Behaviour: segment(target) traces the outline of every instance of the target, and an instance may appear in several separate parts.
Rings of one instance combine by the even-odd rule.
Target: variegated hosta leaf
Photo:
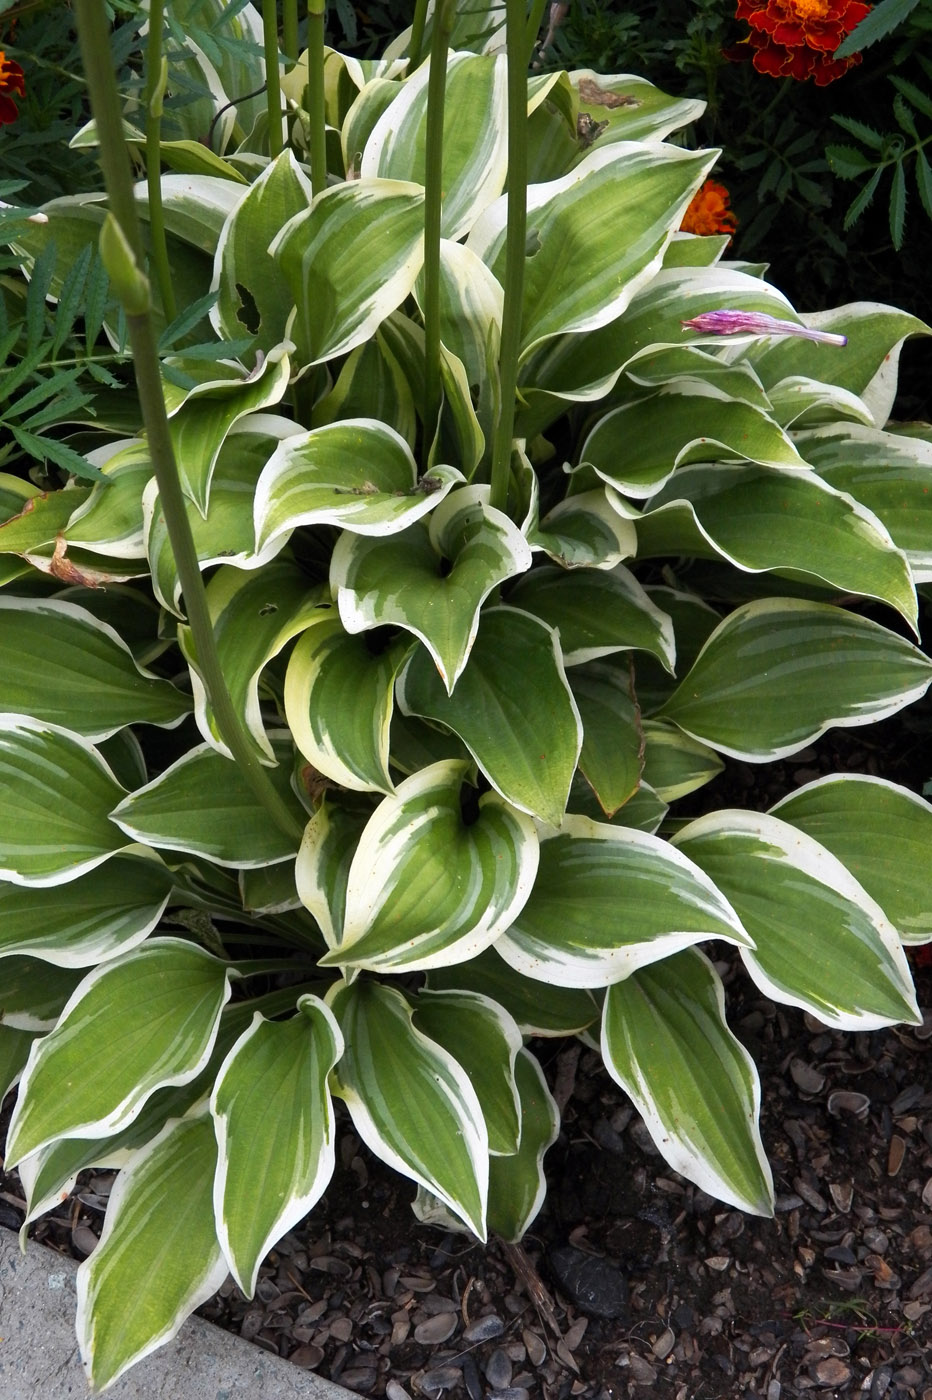
[[[758,338],[746,354],[767,388],[790,376],[797,375],[830,382],[863,398],[878,427],[882,427],[890,414],[895,396],[899,355],[904,339],[910,335],[929,333],[929,327],[916,317],[895,308],[872,302],[855,302],[823,312],[809,313],[800,319],[811,328],[847,335],[847,344],[842,348],[832,348],[797,337]]]
[[[676,380],[676,389],[688,391],[691,384],[704,384],[737,401],[770,414],[782,427],[786,426],[772,410],[772,405],[752,367],[740,361],[733,363],[697,345],[650,346],[629,360],[625,367],[625,376],[635,384],[647,388],[661,388]]]
[[[598,138],[602,144],[619,141],[657,141],[697,120],[704,110],[704,104],[697,99],[672,97],[644,79],[627,74],[606,75],[588,69],[570,71],[569,80],[578,93],[579,110],[591,116],[596,123],[605,126]]]
[[[721,615],[697,595],[684,593],[675,588],[651,585],[646,590],[653,603],[669,616],[673,623],[677,672],[681,676],[687,673],[710,635],[721,620]],[[676,679],[653,658],[643,653],[634,658],[635,672],[635,691],[642,714],[651,715],[676,688]]]
[[[389,729],[394,707],[394,685],[397,673],[411,647],[404,639],[375,654],[363,639],[348,635],[333,609],[320,613],[302,633],[289,659],[284,688],[284,712],[295,743],[306,760],[320,773],[347,789],[391,793],[395,787],[389,772]]]
[[[247,1297],[253,1297],[260,1262],[277,1241],[309,1212],[327,1187],[334,1167],[334,1114],[326,1078],[343,1051],[342,1035],[331,1010],[315,996],[300,996],[297,1015],[284,1022],[266,1020],[258,1011],[249,1029],[241,1036],[222,1064],[209,1102],[219,1145],[213,1201],[218,1237],[236,1281]]]
[[[633,674],[626,657],[621,665],[595,661],[572,669],[570,683],[583,725],[583,742],[578,766],[598,799],[604,814],[611,815],[619,809],[638,788],[644,761],[644,737],[638,708],[633,693]]]
[[[390,741],[391,764],[403,774],[409,776],[431,763],[447,759],[470,760],[470,754],[462,740],[449,729],[404,713],[396,706],[391,722]]]
[[[9,488],[4,489],[3,518],[0,528],[0,563],[6,570],[15,562],[1,557],[36,555],[41,549],[50,557],[56,540],[80,505],[88,500],[93,488],[71,486],[65,489],[42,493],[9,495]]]
[[[332,555],[330,581],[337,598],[343,626],[352,634],[385,625],[400,626],[418,637],[429,651],[450,694],[464,669],[477,632],[481,605],[497,585],[531,567],[531,549],[521,533],[504,513],[490,507],[488,486],[466,486],[450,492],[429,516],[429,531],[418,525],[391,539],[372,539],[344,532]]]
[[[871,427],[874,419],[863,401],[856,395],[838,385],[823,383],[804,376],[794,375],[771,386],[768,392],[774,418],[783,427],[797,432],[801,429],[815,427],[822,423],[836,423],[848,420]]]
[[[668,810],[668,805],[642,776],[637,789],[610,818],[606,815],[594,792],[582,774],[578,772],[575,776],[567,811],[572,815],[585,817],[597,823],[636,829],[652,835],[657,833]]]
[[[262,414],[248,417],[232,427],[220,450],[212,477],[206,516],[186,497],[186,511],[200,567],[223,564],[256,570],[269,562],[287,542],[283,536],[256,553],[253,514],[253,499],[257,478],[280,440],[303,433],[296,424],[279,416]],[[146,549],[155,596],[163,607],[183,620],[180,582],[157,485],[153,478],[146,487],[142,499]]]
[[[168,681],[156,677],[139,666],[120,634],[81,608],[62,600],[1,596],[0,601],[0,709],[59,725],[90,740],[101,740],[136,722],[174,727],[190,712],[190,699]]]
[[[524,1036],[554,1037],[577,1034],[593,1024],[600,1011],[590,991],[533,980],[523,976],[505,963],[492,948],[467,961],[449,967],[433,969],[427,974],[426,985],[432,991],[470,991],[478,993],[503,1006],[514,1019]]]
[[[573,401],[601,398],[612,388],[630,359],[651,346],[682,345],[686,337],[681,322],[704,311],[726,307],[764,312],[782,319],[798,320],[789,302],[777,289],[740,271],[718,267],[676,267],[661,270],[633,296],[624,314],[582,337],[567,335],[544,346],[525,363],[522,376],[522,393],[525,398],[534,390],[558,396],[540,421],[548,423],[565,411],[564,398]],[[527,431],[523,416],[519,416],[518,431]],[[709,335],[706,342],[721,347],[721,341]],[[690,343],[702,343],[696,335],[690,335]]]
[[[183,489],[204,516],[207,512],[212,474],[223,442],[236,422],[279,404],[289,383],[290,364],[285,345],[278,345],[265,357],[258,355],[256,368],[251,374],[233,378],[221,376],[200,383],[187,392],[182,403],[170,414],[169,428]]]
[[[724,764],[715,751],[672,725],[653,720],[647,720],[642,723],[643,747],[643,778],[664,802],[671,803],[703,786],[724,770]]]
[[[611,570],[624,559],[633,557],[637,550],[637,536],[633,523],[619,515],[612,505],[603,487],[568,497],[558,503],[541,522],[534,521],[527,530],[528,541],[534,550],[542,550],[557,564],[565,568],[592,568]]]
[[[66,1137],[102,1137],[132,1122],[156,1088],[190,1082],[207,1062],[218,1030],[220,1013],[230,994],[226,965],[196,946],[176,939],[150,939],[145,945],[92,970],[76,988],[53,1031],[35,1046],[24,1074],[10,1127],[6,1160],[11,1164],[55,1139]]]
[[[707,152],[690,152],[671,146],[623,141],[589,151],[570,175],[528,188],[528,256],[525,268],[521,342],[523,357],[547,339],[570,332],[589,332],[619,317],[634,295],[660,268],[664,248],[715,157]],[[474,223],[466,245],[486,262],[499,281],[503,283],[507,198],[502,196]]]
[[[628,569],[620,564],[611,570],[567,571],[551,564],[536,568],[516,584],[509,593],[509,602],[540,618],[558,631],[564,663],[572,667],[624,650],[635,649],[648,651],[672,671],[674,662],[674,647],[672,626],[668,617],[652,603],[649,596]]]
[[[916,582],[932,582],[932,443],[851,423],[831,425],[800,433],[795,441],[820,478],[836,490],[847,493],[881,519],[898,547],[904,551]]]
[[[274,763],[276,759],[262,719],[259,690],[262,671],[286,644],[319,616],[322,588],[310,586],[306,575],[285,557],[268,562],[261,570],[245,571],[226,565],[217,570],[207,586],[207,600],[218,656],[232,704],[264,762]],[[195,715],[201,735],[222,755],[233,758],[221,735],[199,671],[194,638],[189,626],[178,628],[179,646],[188,662],[195,702]]]
[[[494,788],[515,807],[557,825],[561,820],[583,738],[578,713],[566,680],[556,632],[536,617],[515,608],[498,607],[485,610],[467,665],[450,697],[426,649],[418,649],[408,663],[397,686],[400,709],[446,725],[461,738]]]
[[[0,1023],[0,1097],[4,1097],[17,1082],[27,1061],[31,1045],[38,1032],[20,1029]]]
[[[633,1100],[659,1152],[671,1166],[713,1196],[750,1213],[769,1217],[773,1212],[773,1183],[759,1131],[760,1083],[753,1061],[726,1025],[722,982],[704,955],[691,947],[666,960],[638,970],[606,991],[600,1047],[607,1070]]]
[[[932,937],[932,882],[928,876],[932,865],[932,805],[908,789],[878,777],[846,773],[826,776],[795,791],[772,807],[771,814],[800,829],[834,854],[883,910],[905,943],[925,943]]]
[[[0,879],[31,886],[63,885],[101,864],[128,843],[108,814],[125,793],[95,748],[80,736],[58,726],[19,715],[0,715],[0,777],[3,787],[3,800],[0,804]]]
[[[277,914],[302,908],[296,889],[294,863],[284,862],[275,865],[239,870],[238,879],[243,908],[246,912],[256,915]]]
[[[503,310],[504,292],[500,283],[478,256],[464,245],[447,239],[440,240],[440,331],[442,345],[463,364],[468,384],[479,388],[480,394],[488,385],[488,361],[490,346],[498,347]],[[422,271],[415,289],[418,300],[422,306],[424,275]]]
[[[420,970],[469,959],[495,941],[519,913],[529,895],[537,869],[538,842],[535,824],[493,792],[480,797],[476,812],[467,822],[462,809],[462,791],[467,764],[450,761],[434,764],[400,783],[395,793],[379,804],[363,831],[350,866],[346,889],[344,922],[338,945],[322,960],[322,965],[389,970]]]
[[[518,1055],[515,1067],[515,1078],[520,1101],[521,1139],[517,1150],[511,1155],[494,1157],[490,1160],[488,1215],[489,1228],[502,1238],[514,1242],[520,1240],[539,1212],[546,1193],[543,1158],[558,1137],[560,1125],[559,1108],[549,1089],[538,1061],[530,1052],[522,1049]]]
[[[479,1101],[464,1069],[447,1051],[415,1028],[411,1006],[398,990],[373,981],[341,984],[328,999],[340,1025],[346,1049],[333,1074],[334,1091],[345,1100],[358,1135],[378,1158],[434,1193],[483,1241],[486,1236],[486,1211],[489,1167],[488,1136]]]
[[[540,843],[540,869],[529,901],[494,949],[513,969],[537,980],[584,988],[604,987],[631,975],[637,968],[653,963],[706,938],[719,938],[744,946],[749,941],[737,914],[709,877],[666,842],[641,831],[594,822],[583,816],[567,816],[561,830]]]
[[[255,335],[260,348],[267,352],[286,338],[286,326],[296,300],[276,260],[269,255],[269,247],[289,219],[310,209],[313,189],[290,150],[283,151],[245,191],[242,199],[226,220],[216,247],[211,291],[219,293],[210,318],[219,337],[232,340],[248,333]]]
[[[314,917],[330,950],[339,946],[345,919],[347,881],[353,857],[363,831],[371,815],[371,805],[335,793],[323,801],[306,827],[296,860],[295,875],[296,888],[302,904]]]
[[[182,241],[213,257],[225,221],[242,198],[243,188],[241,183],[217,174],[164,172],[160,179],[163,213],[166,231]],[[148,220],[148,190],[145,181],[135,186],[136,201],[142,217]],[[241,328],[236,336],[245,332]]]
[[[411,385],[396,358],[388,348],[381,331],[347,356],[331,391],[315,403],[308,426],[314,428],[325,426],[337,421],[367,416],[395,430],[413,450],[417,432],[417,417]]]
[[[483,210],[502,192],[508,169],[505,55],[483,56],[460,52],[447,58],[442,140],[442,234],[451,241],[465,236]],[[426,153],[430,64],[425,63],[398,88],[398,95],[377,121],[369,136],[360,165],[360,177],[426,182]]]
[[[94,486],[86,500],[79,500],[62,533],[70,546],[114,558],[136,559],[144,556],[143,523],[141,503],[143,490],[153,474],[150,450],[146,440],[133,439],[121,443],[116,453],[108,445],[103,461],[99,450],[88,457],[101,471],[106,480]]]
[[[462,474],[453,467],[438,467],[419,480],[413,454],[404,439],[388,426],[371,419],[343,420],[280,443],[260,476],[255,495],[255,522],[257,550],[301,525],[328,524],[366,535],[388,535],[401,531],[435,508]]]
[[[455,989],[448,992],[421,990],[413,1004],[415,1027],[450,1052],[467,1073],[477,1093],[488,1131],[490,1154],[494,1156],[516,1152],[522,1135],[520,1104],[515,1077],[515,1062],[522,1045],[521,1032],[511,1015],[497,1001],[468,990]]]
[[[828,1025],[847,1030],[873,1029],[905,1020],[916,1024],[921,1019],[900,939],[885,913],[834,855],[802,831],[773,816],[741,811],[722,811],[702,816],[681,829],[673,841],[717,883],[732,903],[754,941],[754,947],[740,949],[749,974],[764,993],[778,1001],[804,1008]]]
[[[24,888],[19,885],[0,883],[0,955],[19,953],[41,958],[62,967],[85,967],[97,964],[138,945],[155,929],[166,907],[173,883],[169,871],[157,860],[118,856],[67,884],[49,889]]]
[[[821,580],[840,590],[882,600],[898,610],[915,629],[918,614],[915,590],[907,560],[894,544],[880,520],[857,501],[825,484],[812,472],[778,470],[750,464],[715,463],[682,468],[650,502],[637,527],[639,557],[682,555],[721,558],[742,570],[752,572],[777,569]]]
[[[222,866],[242,868],[283,861],[295,855],[294,845],[260,806],[238,766],[205,743],[191,749],[150,783],[131,794],[112,811],[113,821],[134,840],[162,849],[200,854]],[[299,821],[304,819],[303,810],[291,789],[289,769],[282,763],[266,772]]]
[[[57,966],[32,956],[12,953],[3,957],[0,966],[2,977],[2,1001],[0,1005],[0,1024],[22,1030],[39,1031],[51,1030],[82,977],[82,972]]]
[[[96,1391],[109,1385],[134,1364],[174,1336],[187,1317],[219,1288],[227,1275],[227,1263],[216,1237],[211,1199],[211,1185],[217,1153],[211,1121],[203,1110],[198,1116],[170,1121],[156,1138],[137,1153],[119,1175],[112,1192],[99,1245],[77,1271],[77,1335],[89,1382]]]
[[[932,679],[932,663],[922,652],[883,626],[834,606],[788,598],[768,598],[740,606],[715,629],[687,676],[657,714],[720,751],[751,761],[774,760],[794,753],[832,726],[859,726],[887,717],[922,696]]]
[[[326,190],[316,197],[310,210],[288,220],[268,249],[280,267],[297,308],[288,333],[297,344],[297,363],[304,368],[346,353],[365,341],[410,293],[423,262],[423,188],[404,180],[368,179],[348,182]]]
[[[652,497],[673,476],[669,489],[676,489],[674,470],[691,461],[717,461],[739,457],[765,465],[802,469],[806,466],[788,436],[765,412],[733,399],[707,382],[681,381],[608,412],[596,425],[581,447],[581,461],[592,465],[600,477],[626,495],[641,498]]]

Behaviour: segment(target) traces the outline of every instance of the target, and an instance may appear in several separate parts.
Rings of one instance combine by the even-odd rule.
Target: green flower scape
[[[168,1338],[229,1274],[251,1296],[264,1255],[327,1191],[339,1113],[374,1154],[415,1183],[419,1219],[517,1242],[540,1210],[559,1113],[532,1046],[543,1037],[582,1037],[631,1098],[668,1165],[734,1208],[770,1215],[774,1188],[758,1123],[761,1089],[754,1063],[727,1026],[723,984],[703,943],[724,941],[763,994],[847,1031],[920,1020],[905,947],[932,941],[932,806],[909,790],[870,775],[828,774],[762,812],[726,809],[688,818],[675,807],[734,760],[765,765],[795,754],[832,727],[870,725],[923,698],[932,678],[919,627],[932,570],[932,427],[891,423],[900,345],[929,329],[910,313],[869,300],[803,313],[719,237],[678,231],[719,153],[677,143],[702,106],[628,75],[529,68],[544,6],[417,4],[414,26],[366,61],[324,46],[323,4],[312,5],[298,46],[295,11],[210,0],[151,1],[143,79],[117,87],[103,0],[75,0],[92,110],[71,146],[100,160],[107,186],[5,209],[0,444],[0,1091],[18,1085],[5,1162],[19,1170],[33,1222],[88,1168],[119,1168],[99,1246],[78,1270],[78,1336],[91,1387],[102,1390]]]

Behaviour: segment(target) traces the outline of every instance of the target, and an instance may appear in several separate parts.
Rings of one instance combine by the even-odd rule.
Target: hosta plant
[[[673,805],[718,774],[728,757],[759,765],[796,753],[828,729],[885,718],[925,694],[932,663],[918,646],[919,590],[932,576],[932,438],[926,428],[888,426],[901,341],[927,329],[907,313],[868,301],[803,316],[753,267],[726,261],[725,239],[679,235],[682,214],[716,159],[667,140],[697,112],[638,77],[577,72],[526,77],[530,47],[522,5],[426,15],[376,63],[323,52],[318,29],[295,68],[264,67],[260,18],[244,5],[214,58],[183,42],[188,4],[170,6],[168,86],[190,93],[161,144],[159,83],[145,108],[117,109],[96,0],[79,0],[97,117],[75,142],[101,150],[110,196],[60,197],[11,235],[27,278],[39,267],[53,302],[98,244],[120,299],[103,316],[111,347],[130,331],[140,391],[121,390],[132,432],[81,409],[59,433],[84,464],[56,489],[42,490],[11,462],[0,480],[0,729],[4,798],[0,813],[0,1078],[20,1087],[6,1145],[36,1219],[90,1166],[119,1168],[99,1246],[79,1270],[78,1334],[91,1385],[101,1389],[167,1338],[228,1274],[250,1295],[264,1254],[322,1197],[333,1168],[336,1112],[347,1114],[368,1149],[417,1184],[417,1216],[518,1241],[542,1205],[543,1159],[560,1119],[530,1041],[581,1035],[632,1099],[668,1163],[722,1201],[764,1215],[773,1209],[754,1064],[726,1024],[723,986],[703,943],[724,941],[765,994],[846,1030],[919,1019],[903,945],[932,938],[932,807],[907,790],[874,777],[838,773],[789,794],[770,812],[719,810],[685,821]],[[150,5],[149,64],[161,68],[161,6]],[[123,139],[150,168],[131,196]]]

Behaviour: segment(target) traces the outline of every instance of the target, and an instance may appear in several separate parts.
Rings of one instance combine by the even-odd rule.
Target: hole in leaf
[[[260,317],[257,305],[249,289],[240,283],[236,283],[236,291],[240,299],[241,304],[236,316],[252,334],[258,334],[260,327]]]

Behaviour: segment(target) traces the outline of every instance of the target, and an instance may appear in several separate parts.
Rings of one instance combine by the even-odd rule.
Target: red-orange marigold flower
[[[858,0],[738,0],[736,17],[747,20],[752,31],[748,38],[724,54],[731,59],[752,58],[756,70],[775,77],[788,76],[800,82],[812,77],[817,85],[824,86],[841,76],[851,67],[861,62],[860,53],[839,61],[832,56],[844,39],[870,11],[871,6]]]
[[[14,93],[21,97],[25,97],[25,87],[23,70],[15,61],[7,59],[4,51],[0,48],[0,125],[14,122],[18,115],[17,107],[9,94]]]
[[[737,218],[729,207],[729,191],[720,183],[709,177],[702,185],[686,209],[680,228],[684,232],[700,235],[712,235],[722,233],[733,234],[737,226]]]

